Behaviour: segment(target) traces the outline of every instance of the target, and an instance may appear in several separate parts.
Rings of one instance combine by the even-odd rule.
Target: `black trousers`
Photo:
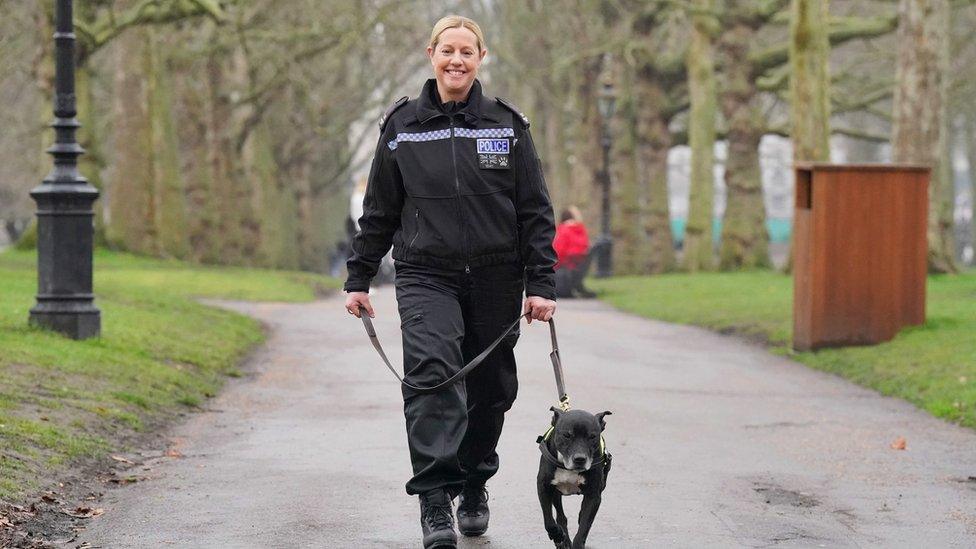
[[[395,285],[401,324],[406,382],[420,386],[435,385],[460,370],[468,361],[482,352],[520,314],[524,285],[522,264],[508,264],[471,268],[470,273],[426,267],[397,261]],[[485,360],[462,381],[434,394],[419,394],[404,387],[403,393],[407,435],[414,475],[406,484],[407,494],[417,494],[442,487],[457,496],[465,483],[482,484],[496,473],[499,463],[496,448],[505,415],[515,400],[518,387],[513,349],[520,332],[516,328]]]

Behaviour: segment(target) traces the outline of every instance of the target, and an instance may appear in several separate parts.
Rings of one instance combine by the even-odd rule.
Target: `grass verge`
[[[953,276],[932,276],[927,281],[927,320],[924,325],[905,329],[891,341],[870,347],[853,347],[798,353],[790,349],[792,325],[792,279],[788,276],[771,272],[730,273],[675,274],[650,277],[621,277],[589,281],[602,299],[620,309],[650,318],[700,326],[725,333],[734,333],[764,343],[775,352],[815,368],[834,373],[888,395],[900,397],[937,416],[976,429],[976,272]]]
[[[316,294],[338,287],[338,281],[308,273],[220,267],[208,267],[102,251],[96,252],[94,279],[98,306],[102,312],[102,337],[78,342],[26,325],[36,290],[36,254],[10,250],[0,255],[0,475],[0,499],[15,501],[41,488],[71,464],[117,450],[125,439],[214,395],[227,376],[239,375],[237,364],[247,351],[264,339],[260,325],[250,318],[197,303],[195,297],[298,302],[312,300]]]

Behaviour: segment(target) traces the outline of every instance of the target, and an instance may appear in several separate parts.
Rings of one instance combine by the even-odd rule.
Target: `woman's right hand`
[[[360,306],[365,308],[370,318],[374,318],[375,316],[374,311],[371,305],[368,292],[348,292],[347,295],[345,307],[348,312],[360,319]]]

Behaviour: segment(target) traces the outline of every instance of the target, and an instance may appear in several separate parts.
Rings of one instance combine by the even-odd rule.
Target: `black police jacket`
[[[343,289],[347,291],[367,291],[382,258],[392,245],[394,259],[425,266],[463,270],[479,266],[521,261],[526,271],[526,294],[555,299],[553,268],[557,258],[552,246],[555,228],[551,203],[526,120],[515,108],[501,100],[483,97],[480,82],[476,80],[465,105],[453,113],[446,110],[437,97],[436,80],[427,80],[419,99],[398,101],[380,121],[381,133],[369,175],[359,231],[352,240],[352,255],[347,262],[348,278]]]

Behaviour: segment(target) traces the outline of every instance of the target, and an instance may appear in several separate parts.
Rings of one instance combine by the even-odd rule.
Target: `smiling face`
[[[448,28],[441,33],[435,45],[426,49],[433,68],[439,94],[442,101],[461,101],[466,99],[476,77],[478,69],[488,50],[479,49],[479,42],[475,34],[470,29],[462,28]]]

